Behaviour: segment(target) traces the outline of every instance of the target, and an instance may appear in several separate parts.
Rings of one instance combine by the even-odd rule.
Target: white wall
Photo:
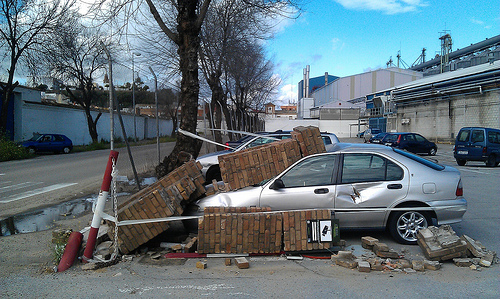
[[[15,117],[18,121],[16,128],[15,141],[25,140],[30,138],[34,132],[43,133],[56,133],[63,134],[72,140],[74,145],[80,145],[92,143],[84,111],[80,109],[43,105],[32,103],[24,103],[21,110],[20,123],[19,125],[19,117]],[[152,138],[156,137],[156,119],[140,116],[136,116],[136,130],[138,139]],[[98,138],[108,141],[110,140],[110,114],[104,111],[97,123]],[[127,137],[134,138],[133,119],[133,115],[122,115]],[[165,136],[171,133],[173,124],[171,120],[160,119],[160,136]],[[117,112],[114,115],[114,136],[123,138],[120,124]],[[98,113],[94,111],[91,111],[94,120]]]
[[[319,128],[321,132],[325,132],[324,131],[336,134],[340,138],[344,138],[355,137],[358,131],[357,120],[320,120],[316,119],[302,120],[292,120],[270,119],[266,119],[265,128],[266,131],[287,130],[293,130],[293,128],[300,126],[315,126]]]

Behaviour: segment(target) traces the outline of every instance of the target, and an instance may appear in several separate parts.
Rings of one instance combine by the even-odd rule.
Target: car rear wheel
[[[464,159],[456,159],[457,164],[460,166],[464,166],[466,164],[466,160]]]
[[[388,224],[388,228],[391,235],[398,243],[405,244],[417,244],[417,234],[418,230],[428,227],[432,222],[430,217],[426,212],[411,211],[395,212],[391,217]]]
[[[64,147],[63,149],[63,153],[66,154],[70,153],[71,149],[68,147]]]
[[[496,160],[496,156],[492,154],[491,153],[488,157],[487,161],[486,162],[486,166],[491,167],[495,167],[497,165]]]

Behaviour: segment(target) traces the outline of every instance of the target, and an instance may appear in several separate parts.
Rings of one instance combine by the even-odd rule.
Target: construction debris
[[[282,221],[282,213],[259,213],[271,210],[268,208],[236,208],[208,207],[204,212],[203,218],[199,220],[198,235],[199,240],[198,247],[198,253],[279,253],[281,249]]]
[[[304,157],[314,154],[318,153],[322,153],[326,152],[325,145],[321,137],[321,133],[317,127],[310,126],[306,127],[300,126],[293,129],[291,133],[292,138],[298,141],[303,158]]]
[[[431,226],[425,229],[420,229],[417,234],[417,242],[423,251],[424,254],[427,259],[437,261],[443,261],[467,256],[467,246],[466,242],[460,239],[449,225],[444,225],[438,228],[433,226]]]
[[[198,261],[196,264],[196,268],[202,269],[206,269],[207,268],[207,264],[206,262]]]
[[[302,157],[297,141],[293,139],[285,139],[256,147],[224,155],[219,156],[219,165],[223,181],[229,184],[230,188],[235,190],[262,182],[264,180],[273,178]]]
[[[291,134],[293,139],[286,139],[244,150],[224,155],[218,157],[222,178],[224,182],[228,184],[233,191],[244,187],[253,185],[274,177],[303,157],[313,154],[326,152],[325,146],[318,128],[310,126],[311,127],[296,127]]]
[[[479,264],[484,267],[490,267],[497,257],[496,252],[491,251],[486,249],[480,242],[475,240],[471,238],[466,235],[462,235],[461,239],[466,242],[468,253],[470,253],[469,256],[478,258],[480,259]]]
[[[155,183],[143,189],[132,196],[125,202],[118,207],[118,217],[119,221],[128,220],[136,220],[168,217],[183,214],[183,205],[198,198],[205,193],[205,189],[203,185],[204,179],[201,172],[201,165],[192,159],[176,169]],[[140,224],[125,226],[121,226],[118,232],[119,248],[122,253],[127,254],[158,235],[169,228],[168,222],[156,222],[154,223]],[[113,238],[114,231],[111,229],[108,235]]]

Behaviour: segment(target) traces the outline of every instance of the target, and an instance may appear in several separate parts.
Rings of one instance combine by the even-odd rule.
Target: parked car
[[[256,136],[254,135],[246,135],[241,138],[235,141],[229,141],[225,143],[226,147],[225,149],[227,150],[229,149],[238,147],[239,145],[248,141],[254,137]],[[271,132],[255,132],[254,134],[264,135],[271,134]]]
[[[379,133],[373,136],[369,139],[369,142],[372,143],[380,144],[383,138],[388,134],[390,133],[384,132],[380,133]]]
[[[370,144],[352,144],[340,143],[333,146],[330,152],[304,157],[274,178],[259,185],[219,194],[200,199],[187,210],[187,215],[202,215],[204,207],[213,206],[242,207],[269,207],[275,211],[311,209],[334,209],[334,217],[339,219],[340,229],[379,228],[387,228],[392,236],[400,243],[415,244],[417,239],[417,231],[431,225],[439,225],[460,222],[467,207],[467,202],[464,198],[460,172],[452,166],[443,166],[408,152],[380,145]]]
[[[484,161],[488,167],[496,167],[500,162],[500,130],[491,128],[477,127],[463,127],[459,132],[456,138],[453,151],[457,164],[461,166],[465,165],[467,161]]]
[[[376,128],[370,128],[364,131],[363,138],[365,143],[369,142],[370,138],[375,135],[382,132],[380,129]]]
[[[245,142],[240,144],[236,149],[230,149],[211,153],[198,157],[196,161],[200,162],[202,166],[202,172],[208,184],[214,179],[218,181],[222,180],[218,159],[219,156],[265,144],[284,139],[291,138],[291,131],[281,131],[276,133],[263,134],[262,136],[251,136],[254,137]],[[332,146],[330,145],[340,142],[335,134],[331,133],[322,132],[321,135],[324,142],[325,146]]]
[[[389,133],[382,139],[381,143],[385,145],[402,149],[414,153],[418,153],[432,155],[436,155],[437,151],[437,146],[435,143],[428,140],[420,134],[414,133],[408,133]]]
[[[72,142],[69,138],[64,135],[60,134],[41,134],[35,133],[32,138],[26,141],[20,143],[20,146],[24,147],[31,153],[46,152],[65,153],[69,153],[73,148]]]

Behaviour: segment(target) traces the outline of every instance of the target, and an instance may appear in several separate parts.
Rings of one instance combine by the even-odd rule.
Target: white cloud
[[[396,14],[409,12],[416,11],[419,7],[423,7],[428,5],[427,3],[421,0],[334,0],[338,3],[347,9],[364,10],[372,10],[379,11],[383,12],[387,14]]]
[[[339,38],[333,38],[331,41],[332,46],[332,50],[342,50],[344,48],[345,44],[346,43],[342,42]]]

